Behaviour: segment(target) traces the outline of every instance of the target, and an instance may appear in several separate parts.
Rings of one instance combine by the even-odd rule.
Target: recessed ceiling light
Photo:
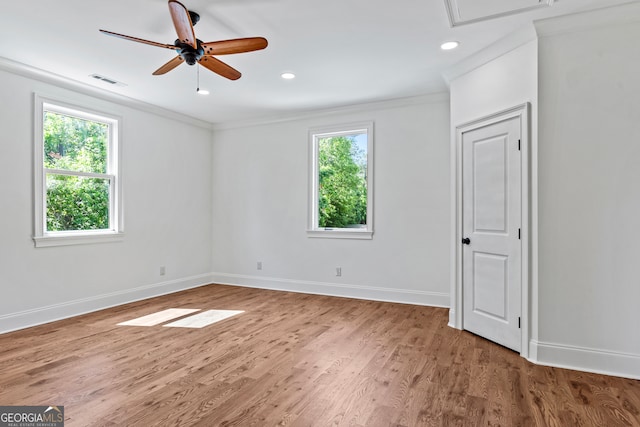
[[[288,72],[286,72],[281,74],[281,78],[286,79],[288,80],[293,79],[296,77],[294,73]]]
[[[197,91],[198,94],[201,95],[209,95],[210,92],[208,90],[204,89],[202,89],[198,88]]]
[[[457,48],[459,46],[459,42],[455,41],[450,41],[442,44],[441,47],[442,50],[449,50]]]

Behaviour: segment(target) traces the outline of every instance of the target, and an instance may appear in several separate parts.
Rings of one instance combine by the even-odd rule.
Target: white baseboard
[[[640,379],[640,355],[617,352],[544,342],[532,341],[530,343],[530,361],[542,365],[620,377],[636,379]]]
[[[376,287],[347,284],[341,284],[277,278],[223,273],[212,273],[211,278],[213,283],[238,286],[312,294],[391,302],[449,308],[450,297],[448,293],[444,293],[410,290]]]
[[[461,329],[461,326],[458,326],[456,323],[456,314],[455,309],[451,308],[450,307],[449,314],[449,320],[448,325],[449,327],[457,329]]]
[[[205,274],[153,284],[111,293],[66,302],[8,314],[0,316],[0,333],[4,333],[39,325],[80,315],[128,303],[197,287],[211,283],[211,274]]]

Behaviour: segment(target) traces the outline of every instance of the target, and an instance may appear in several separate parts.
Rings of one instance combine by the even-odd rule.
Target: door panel
[[[519,351],[521,346],[521,336],[519,326],[519,318],[521,314],[521,250],[519,232],[521,225],[521,196],[520,192],[521,169],[518,142],[520,135],[520,119],[516,117],[462,133],[463,174],[463,236],[470,239],[469,245],[463,245],[463,328],[510,348]]]
[[[499,320],[505,321],[507,310],[506,303],[508,299],[508,257],[500,255],[474,252],[473,281],[473,312],[486,315]]]
[[[506,205],[507,197],[504,185],[507,166],[506,164],[507,158],[506,151],[507,135],[500,135],[492,138],[474,143],[473,148],[474,152],[472,157],[474,164],[472,165],[474,176],[473,184],[474,222],[474,231],[506,233],[507,229],[507,209]]]

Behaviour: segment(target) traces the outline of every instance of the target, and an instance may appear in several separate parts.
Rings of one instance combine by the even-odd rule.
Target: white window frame
[[[307,236],[315,238],[367,239],[372,239],[374,230],[373,226],[374,172],[374,121],[366,121],[346,124],[317,127],[309,129],[309,205]],[[321,138],[351,135],[361,133],[367,134],[367,204],[366,227],[360,228],[326,228],[318,226],[318,191],[319,187],[318,162],[318,143]]]
[[[98,243],[120,241],[124,237],[123,226],[121,163],[121,118],[117,116],[34,94],[34,216],[35,222],[33,239],[36,247],[43,247]],[[107,153],[107,169],[106,174],[56,170],[44,168],[44,133],[43,128],[45,111],[69,115],[83,119],[107,124],[109,131]],[[109,203],[109,229],[95,230],[47,231],[46,224],[47,207],[46,180],[46,173],[52,173],[83,177],[109,179],[110,186]]]

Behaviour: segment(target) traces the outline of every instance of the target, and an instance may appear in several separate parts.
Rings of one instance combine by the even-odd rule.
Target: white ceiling
[[[182,0],[186,7],[202,15],[195,28],[196,36],[204,42],[241,37],[264,36],[270,45],[262,51],[218,57],[244,73],[238,81],[230,81],[200,67],[200,87],[210,90],[210,96],[196,95],[197,69],[184,64],[164,76],[151,76],[152,72],[175,55],[169,50],[102,35],[97,29],[104,29],[162,43],[172,43],[176,39],[166,0],[119,0],[99,1],[77,0],[18,0],[4,3],[0,19],[0,57],[43,70],[89,85],[212,123],[272,117],[300,112],[447,91],[441,72],[535,19],[630,2],[626,0],[555,0],[551,6],[451,28],[444,0],[322,0]],[[512,0],[474,0],[458,3],[472,5],[474,14],[479,14],[478,3],[485,1],[492,15],[503,5],[505,11],[512,9]],[[109,85],[88,76],[95,73],[125,83],[123,87]],[[440,43],[456,39],[462,45],[454,51],[440,51]],[[297,78],[288,82],[279,77],[285,71],[295,72]]]

